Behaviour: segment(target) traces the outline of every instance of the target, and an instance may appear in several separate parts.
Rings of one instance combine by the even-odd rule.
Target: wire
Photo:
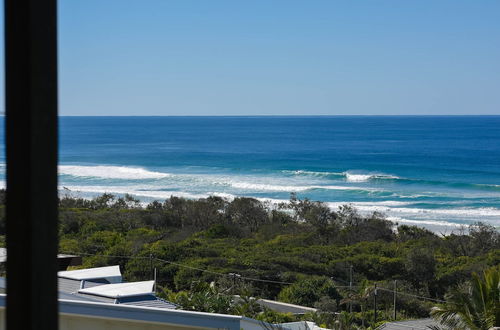
[[[182,267],[188,268],[204,272],[206,272],[226,277],[233,277],[234,275],[216,272],[208,270],[190,266],[185,265],[165,260],[164,259],[154,258],[155,260],[166,263],[176,265]],[[237,276],[238,279],[241,279],[251,281],[265,282],[269,283],[282,284],[289,285],[294,283],[289,282],[270,280],[261,279],[243,276],[239,275],[241,276]]]
[[[329,277],[334,281],[341,282],[347,284],[349,284],[349,282],[341,279],[337,279],[333,277]]]
[[[64,252],[64,251],[60,253],[63,254],[79,255],[88,256],[96,256],[113,258],[117,258],[134,259],[146,259],[148,260],[152,258],[148,257],[134,256],[114,255],[110,255],[94,254],[89,253],[73,252]]]
[[[146,260],[154,260],[165,263],[174,265],[180,267],[195,270],[212,274],[224,277],[232,277],[233,275],[218,272],[186,265],[154,257],[154,258],[149,257],[133,256],[104,255],[98,254],[85,253],[65,252],[61,252],[65,254],[70,254],[88,256],[97,256],[111,258],[139,259]],[[261,279],[243,276],[238,276],[237,278],[245,280],[270,283],[288,285],[294,284],[290,282]]]
[[[86,253],[64,252],[60,253],[68,254],[88,256],[97,256],[111,258],[137,259],[146,260],[154,260],[168,264],[171,264],[176,266],[199,271],[208,273],[216,275],[223,277],[233,277],[234,275],[227,274],[196,267],[186,265],[154,257],[129,256],[107,255]],[[236,277],[243,280],[259,282],[269,283],[285,285],[290,285],[294,283],[289,282],[270,280],[256,278],[243,276],[240,275]],[[425,300],[441,303],[447,303],[443,300],[416,295],[400,291],[396,291],[396,295],[403,295]],[[395,291],[387,288],[381,287],[377,287],[377,291],[378,290],[394,293]],[[355,285],[350,286],[336,286],[336,288],[348,288],[350,287],[355,288],[360,287]],[[332,280],[347,283],[346,281],[341,280],[330,277]]]
[[[399,291],[396,291],[389,289],[381,287],[377,287],[377,290],[379,290],[394,293],[394,292],[398,295],[404,295],[425,300],[433,301],[435,302],[446,303],[446,301],[438,299],[421,296],[403,292]]]

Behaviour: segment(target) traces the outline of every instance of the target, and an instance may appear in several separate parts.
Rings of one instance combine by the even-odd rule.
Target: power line
[[[349,284],[349,282],[341,279],[333,278],[335,277],[329,277],[334,281],[341,282],[347,284]]]
[[[165,263],[174,265],[180,267],[195,270],[212,274],[217,275],[223,277],[229,277],[232,275],[227,274],[200,268],[174,262],[158,258],[153,258],[154,260]],[[111,258],[137,259],[147,260],[151,260],[150,257],[115,255],[107,255],[86,253],[66,252],[61,252],[67,254],[71,254],[87,256],[97,256]],[[261,279],[243,276],[239,276],[238,278],[250,281],[264,282],[268,283],[288,285],[294,284],[290,282]]]
[[[223,277],[231,277],[231,275],[206,269],[191,266],[179,263],[158,258],[153,258],[154,260],[165,263],[174,265],[176,266],[217,275]],[[144,260],[151,260],[151,257],[132,256],[116,255],[107,255],[86,253],[66,252],[62,252],[60,253],[68,254],[88,256],[97,256],[111,258],[137,259]],[[293,284],[292,282],[276,281],[243,276],[237,277],[244,280],[251,281],[269,283],[285,285],[289,285]],[[406,293],[401,291],[397,291],[397,295],[403,295],[425,300],[441,303],[446,303],[446,301],[438,299]],[[387,288],[381,287],[377,287],[377,291],[378,290],[394,293],[395,291]],[[345,285],[347,286],[336,286],[336,288],[357,288],[360,287],[355,285],[351,286]],[[347,282],[342,280],[330,277],[332,280],[342,282]]]
[[[154,258],[155,260],[166,263],[175,265],[181,267],[189,268],[191,269],[214,274],[221,276],[227,277],[231,277],[232,275],[227,274],[208,270],[190,266],[185,265],[170,261],[162,259],[156,258]],[[287,285],[294,284],[290,282],[278,281],[261,279],[243,276],[238,276],[239,279],[242,279],[250,281],[266,282],[268,283],[283,284]]]
[[[446,303],[446,301],[438,299],[421,296],[403,292],[401,291],[397,291],[397,294],[400,295],[404,295],[409,296],[420,299],[426,300],[443,303]],[[395,291],[393,290],[381,287],[377,287],[378,290],[394,293]]]

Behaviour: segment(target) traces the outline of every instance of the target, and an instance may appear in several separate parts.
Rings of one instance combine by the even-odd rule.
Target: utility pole
[[[150,261],[150,274],[154,276],[153,271],[153,257],[151,253],[150,253],[149,257]]]
[[[233,295],[235,294],[236,290],[236,279],[242,276],[236,273],[228,273],[230,274],[227,274],[231,276],[233,281],[232,290],[231,290]]]
[[[397,296],[397,280],[394,280],[394,297],[393,297],[394,302],[394,306],[393,315],[395,321],[397,318],[397,310],[396,306]]]
[[[352,292],[353,276],[353,267],[351,263],[350,268],[350,275],[349,286],[349,290],[351,295],[351,299],[349,305],[350,313],[352,313]]]
[[[156,296],[156,288],[157,284],[156,286],[157,278],[157,270],[155,266],[154,271],[154,292]]]
[[[377,321],[377,285],[375,282],[374,291],[374,325]]]

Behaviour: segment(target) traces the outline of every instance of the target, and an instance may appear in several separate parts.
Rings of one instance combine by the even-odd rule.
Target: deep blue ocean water
[[[60,186],[69,189],[72,194],[89,197],[105,192],[118,194],[131,193],[146,202],[156,199],[163,200],[172,195],[196,198],[213,194],[231,198],[235,196],[250,196],[272,201],[287,200],[293,191],[300,197],[327,202],[332,208],[350,202],[363,213],[378,211],[385,213],[390,219],[401,223],[418,224],[441,231],[480,220],[500,227],[500,116],[455,116],[431,117],[409,116],[337,116],[329,117],[60,117]],[[0,170],[4,181],[5,165]],[[5,163],[3,151],[1,163]]]

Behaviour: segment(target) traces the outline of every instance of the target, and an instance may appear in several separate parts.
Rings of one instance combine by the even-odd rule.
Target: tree
[[[269,217],[267,211],[259,200],[252,198],[241,197],[237,197],[231,202],[227,208],[227,215],[229,218],[231,223],[237,225],[244,227],[248,227],[253,233],[257,230],[259,226],[269,222]]]
[[[109,208],[112,204],[115,198],[114,194],[105,193],[100,196],[95,197],[91,202],[92,204],[92,208],[97,210],[98,209],[104,209]]]
[[[474,272],[471,282],[453,289],[446,296],[446,302],[443,306],[434,307],[431,312],[431,316],[437,320],[443,327],[434,327],[434,329],[478,330],[487,330],[491,328],[500,326],[500,265],[486,270],[481,277]]]
[[[309,306],[313,307],[315,303],[320,301],[322,297],[328,297],[337,301],[337,305],[339,304],[341,297],[333,282],[330,278],[326,277],[315,276],[300,280],[282,290],[278,296],[279,300],[295,304]]]
[[[350,304],[359,304],[361,311],[362,325],[364,328],[366,316],[366,312],[368,300],[371,296],[374,290],[374,287],[369,285],[369,283],[367,280],[364,280],[357,286],[357,290],[350,292],[346,298],[342,299],[341,304],[345,305]]]
[[[337,318],[334,324],[334,329],[337,330],[355,330],[360,328],[354,323],[354,315],[345,311],[343,311],[337,315]]]
[[[282,205],[282,208],[291,208],[294,212],[296,220],[303,221],[311,225],[320,231],[322,231],[336,219],[336,214],[330,210],[330,208],[325,204],[321,202],[315,201],[311,201],[308,199],[299,200],[296,195],[297,194],[292,193],[291,195],[289,204]]]
[[[432,251],[426,248],[417,248],[410,251],[406,257],[405,266],[406,270],[408,274],[408,278],[413,284],[417,289],[420,289],[424,283],[428,285],[430,281],[434,280],[435,275],[436,267],[437,262]]]
[[[202,282],[193,282],[191,286],[191,290],[187,292],[183,291],[176,293],[171,293],[167,296],[169,300],[181,306],[185,310],[189,310],[213,313],[221,313],[226,314],[231,313],[234,304],[231,296],[222,294],[212,285]]]
[[[480,255],[485,253],[491,250],[500,248],[500,234],[496,228],[490,225],[478,222],[469,226],[469,235],[471,238],[472,243],[471,249],[474,255]]]
[[[403,242],[405,242],[411,240],[418,240],[427,238],[430,239],[438,239],[438,236],[437,236],[432,232],[424,228],[422,228],[415,226],[403,225],[401,225],[397,227],[397,235],[399,240]]]

